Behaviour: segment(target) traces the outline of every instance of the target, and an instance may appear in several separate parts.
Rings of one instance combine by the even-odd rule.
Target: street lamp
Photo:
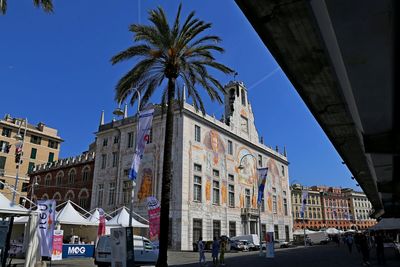
[[[124,114],[124,112],[121,108],[121,103],[118,103],[118,107],[113,111],[113,114],[117,116],[123,116]]]
[[[21,122],[19,126],[17,134],[15,135],[15,139],[19,141],[16,145],[16,164],[17,162],[16,169],[16,175],[14,189],[12,197],[12,205],[15,205],[16,192],[18,188],[19,172],[20,166],[22,162],[24,140],[26,136],[28,121],[26,117],[25,119],[17,119],[21,121]],[[22,123],[24,123],[25,124],[23,137],[21,134],[21,131]]]
[[[32,185],[31,190],[32,194],[31,192],[31,199],[33,198],[34,194],[34,188],[37,186],[39,186],[38,180],[36,175],[35,178],[34,176],[35,181]],[[32,209],[32,201],[30,201],[30,209]]]
[[[257,200],[258,215],[259,231],[259,247],[260,249],[259,256],[262,256],[262,232],[261,221],[261,217],[260,202],[259,204]],[[255,160],[257,159],[253,154],[249,153],[248,153],[244,155],[240,158],[238,169],[241,170],[242,170],[245,168],[242,164],[243,159],[248,156],[250,156],[254,158]],[[258,172],[259,168],[257,168],[257,175],[258,177]]]

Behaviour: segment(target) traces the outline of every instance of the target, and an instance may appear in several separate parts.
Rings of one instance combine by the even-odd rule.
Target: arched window
[[[47,193],[43,194],[41,199],[44,200],[50,199],[49,198],[49,197]]]
[[[64,199],[67,201],[68,200],[74,200],[75,196],[73,191],[72,190],[68,190],[68,192],[66,194]]]
[[[68,183],[70,184],[74,184],[76,175],[76,173],[75,169],[71,169],[69,172],[68,179]]]
[[[88,189],[84,188],[79,192],[78,196],[79,206],[80,206],[85,209],[88,209],[89,207],[89,194]]]
[[[90,168],[89,166],[85,166],[82,171],[82,177],[83,183],[84,183],[88,182],[90,173]]]
[[[62,201],[61,200],[61,194],[58,192],[57,192],[53,195],[53,199],[57,201],[56,202]]]
[[[245,91],[243,88],[241,91],[241,101],[243,106],[246,106],[246,96]]]
[[[62,180],[64,176],[64,172],[63,171],[59,171],[56,176],[56,185],[58,186],[62,185]]]
[[[51,185],[51,181],[52,177],[50,173],[48,173],[45,178],[45,186],[50,186]]]

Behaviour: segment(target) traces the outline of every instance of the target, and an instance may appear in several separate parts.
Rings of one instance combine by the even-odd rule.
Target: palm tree
[[[33,0],[34,4],[36,7],[40,7],[41,6],[44,10],[45,12],[52,13],[53,11],[53,7],[52,0]],[[0,12],[1,14],[5,14],[7,10],[7,0],[0,0]]]
[[[166,120],[164,145],[161,206],[160,233],[159,240],[160,244],[159,257],[157,263],[158,267],[167,266],[167,257],[169,222],[169,216],[171,176],[172,164],[171,159],[173,136],[173,122],[175,97],[181,104],[182,90],[182,83],[186,84],[188,96],[192,98],[194,107],[205,113],[204,106],[200,94],[194,85],[199,85],[205,89],[211,99],[222,103],[219,93],[224,90],[218,80],[211,76],[207,69],[209,67],[227,74],[234,72],[230,68],[215,61],[212,52],[221,52],[225,51],[218,44],[221,40],[218,36],[210,35],[198,36],[211,27],[211,24],[197,19],[194,12],[190,13],[181,26],[180,21],[181,5],[180,5],[173,25],[170,28],[165,12],[161,7],[149,11],[149,19],[151,25],[132,24],[129,29],[134,35],[135,45],[115,55],[111,60],[112,64],[138,57],[139,59],[135,66],[121,78],[116,86],[116,99],[120,104],[131,94],[131,105],[136,101],[137,95],[132,93],[132,85],[142,94],[141,107],[146,104],[157,88],[162,87],[161,107],[164,113],[166,105]]]

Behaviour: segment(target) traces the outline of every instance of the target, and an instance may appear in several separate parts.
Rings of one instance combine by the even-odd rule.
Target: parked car
[[[152,242],[145,237],[139,236],[134,235],[134,249],[135,265],[139,266],[148,265],[155,265],[158,258],[158,248],[154,246]],[[95,264],[100,267],[106,267],[111,266],[111,240],[110,235],[106,235],[100,237],[96,245],[95,252]]]
[[[231,240],[231,243],[230,244],[232,249],[235,250],[239,251],[243,251],[244,247],[244,245],[241,241],[237,240]]]
[[[258,235],[254,234],[250,234],[248,235],[243,235],[239,236],[231,237],[232,240],[238,240],[242,241],[245,240],[245,241],[253,243],[255,245],[256,249],[258,249],[260,244],[260,240]]]
[[[250,243],[246,240],[239,240],[239,243],[240,241],[243,245],[243,247],[242,251],[249,251],[250,249]]]

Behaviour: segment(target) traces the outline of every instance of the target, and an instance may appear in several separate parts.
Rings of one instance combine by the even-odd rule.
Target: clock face
[[[246,133],[248,133],[249,129],[248,128],[248,119],[243,116],[241,116],[241,130]]]

